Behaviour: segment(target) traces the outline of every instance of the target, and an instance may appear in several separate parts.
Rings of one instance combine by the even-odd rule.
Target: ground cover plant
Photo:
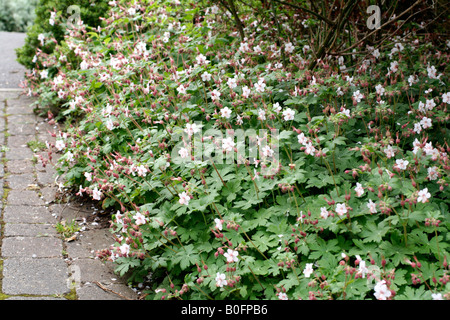
[[[263,1],[154,1],[109,1],[110,11],[96,28],[78,24],[49,55],[42,54],[26,82],[29,93],[40,97],[39,103],[51,124],[65,123],[55,132],[56,144],[47,144],[47,155],[39,158],[44,165],[52,162],[55,151],[61,153],[57,169],[77,196],[88,196],[114,211],[110,225],[117,242],[97,254],[100,258],[115,261],[118,274],[131,273],[130,281],[152,280],[144,296],[148,299],[449,299],[449,188],[448,67],[450,43],[438,27],[431,29],[432,21],[447,18],[443,9],[434,16],[426,2],[416,1],[412,7],[398,1],[394,7],[382,7],[384,22],[390,26],[377,33],[366,24],[368,2],[345,1],[329,11],[316,9],[313,2]],[[61,106],[57,115],[43,107],[48,104]],[[329,6],[325,0],[316,6]],[[418,12],[423,21],[416,20]]]

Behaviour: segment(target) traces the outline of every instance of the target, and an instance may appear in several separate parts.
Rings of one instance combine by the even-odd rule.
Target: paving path
[[[21,80],[15,76],[11,82],[7,71],[15,68],[13,65],[4,65],[14,60],[11,54],[15,54],[13,50],[9,50],[4,61],[1,56],[5,54],[5,50],[0,50],[0,72],[4,71],[7,76],[0,81],[0,118],[0,196],[2,200],[0,208],[0,299],[27,300],[31,299],[48,300],[94,300],[137,299],[137,294],[126,285],[124,280],[113,273],[113,266],[95,259],[95,251],[109,247],[113,240],[99,211],[86,203],[58,203],[56,195],[59,188],[55,185],[56,170],[51,166],[43,167],[35,157],[40,151],[39,146],[54,139],[48,131],[53,132],[54,128],[34,113],[30,104],[35,101],[17,91],[17,83]],[[83,228],[75,240],[69,241],[56,231],[56,224],[73,222]],[[0,44],[11,41],[11,34],[0,33]],[[15,46],[21,46],[20,41],[15,41]]]
[[[5,88],[18,88],[20,82],[23,78],[23,75],[26,69],[16,61],[15,49],[23,46],[25,39],[25,33],[11,32],[0,32],[0,89]]]

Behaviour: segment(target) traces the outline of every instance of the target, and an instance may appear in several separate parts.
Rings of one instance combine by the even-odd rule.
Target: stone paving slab
[[[57,258],[44,258],[38,259],[28,258],[10,258],[3,261],[2,293],[9,295],[21,295],[25,294],[38,295],[46,295],[65,294],[71,291],[68,285],[68,274],[67,265],[64,260]]]
[[[19,174],[21,175],[15,174],[13,174],[9,175],[6,179],[7,184],[8,182],[8,187],[15,190],[24,190],[28,188],[31,185],[35,183],[35,179],[34,174],[30,173],[27,173],[23,174]]]
[[[25,70],[24,66],[23,66],[16,61],[15,49],[23,46],[25,42],[26,33],[18,32],[6,32],[2,31],[0,34],[0,43],[2,44],[0,48],[0,88],[18,88],[19,84],[23,77]]]
[[[55,223],[55,219],[50,210],[43,206],[29,207],[31,206],[23,206],[7,205],[4,210],[3,217],[3,221],[6,223]]]
[[[9,115],[8,118],[8,124],[16,125],[17,124],[31,124],[35,125],[36,121],[36,116],[32,114],[20,114],[18,115]]]
[[[27,147],[27,144],[28,142],[36,140],[35,136],[33,135],[16,135],[14,136],[9,136],[8,139],[8,145],[11,147]]]
[[[61,239],[53,237],[26,237],[17,236],[13,237],[5,237],[2,241],[2,256],[7,258],[12,257],[37,258],[41,258],[62,257],[62,251],[63,249]]]
[[[33,125],[25,124],[12,124],[8,126],[8,133],[11,135],[28,135],[35,134],[36,129],[35,128]]]
[[[3,102],[9,99],[17,99],[18,93],[17,91],[11,90],[7,90],[3,89],[2,91],[0,88],[0,102]]]
[[[30,160],[9,160],[7,163],[8,172],[16,174],[25,173],[31,173],[34,171],[33,166],[33,162]]]
[[[55,228],[52,224],[22,223],[6,223],[4,230],[4,236],[7,237],[17,236],[30,237],[37,237],[58,236]]]
[[[11,147],[6,151],[5,158],[9,160],[23,160],[32,159],[33,155],[32,151],[27,147],[23,147]]]
[[[28,190],[11,190],[8,194],[7,199],[7,203],[10,205],[16,205],[35,206],[42,206],[46,203],[41,199],[36,191]]]

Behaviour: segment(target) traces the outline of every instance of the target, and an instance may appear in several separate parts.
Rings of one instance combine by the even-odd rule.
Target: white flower
[[[231,263],[239,261],[238,260],[238,252],[234,250],[230,249],[228,249],[226,253],[224,255],[227,259],[227,263]]]
[[[358,273],[361,274],[362,278],[365,278],[365,276],[368,272],[369,271],[367,267],[366,268],[366,264],[365,261],[361,261],[360,260],[359,265]]]
[[[377,283],[374,288],[375,292],[374,294],[377,299],[380,300],[385,300],[391,296],[391,292],[386,285],[386,281],[384,280],[378,282]]]
[[[242,95],[244,98],[248,98],[250,93],[250,89],[246,86],[242,87]]]
[[[438,178],[438,174],[437,167],[435,166],[431,167],[430,167],[426,170],[428,171],[428,175],[427,177],[431,180],[436,180]]]
[[[433,147],[431,142],[427,143],[426,143],[423,149],[427,155],[430,155],[433,151],[434,148]]]
[[[422,128],[420,123],[416,123],[415,122],[413,131],[417,133],[418,135],[422,130]]]
[[[71,162],[75,159],[74,158],[73,154],[69,151],[67,151],[65,155],[66,155],[66,157],[67,161]]]
[[[136,225],[142,225],[146,223],[147,221],[144,215],[143,215],[139,212],[138,212],[132,217],[135,219]]]
[[[119,247],[119,249],[122,255],[128,255],[130,248],[131,247],[127,244],[125,243]]]
[[[262,51],[259,45],[258,45],[254,47],[253,46],[253,51],[258,54],[260,54]]]
[[[372,54],[377,60],[379,58],[380,54],[379,49],[375,49],[376,50],[373,50]]]
[[[436,104],[433,99],[427,99],[426,101],[425,108],[430,111],[436,106]]]
[[[232,112],[228,107],[224,107],[224,108],[220,110],[220,112],[221,116],[228,119],[229,118],[230,118]]]
[[[393,61],[392,63],[391,61],[390,67],[390,71],[395,72],[399,71],[398,70],[398,67],[399,65],[397,61]]]
[[[273,156],[274,152],[270,147],[266,145],[266,146],[262,148],[262,152],[264,156],[265,157],[269,157]]]
[[[38,35],[38,40],[40,41],[42,46],[44,45],[45,35],[41,33],[41,34]]]
[[[273,103],[273,107],[274,111],[278,114],[281,110],[281,107],[278,102],[274,104]]]
[[[55,147],[60,151],[64,149],[65,148],[65,144],[64,141],[59,139],[59,141],[58,139],[55,143]]]
[[[179,202],[181,205],[185,205],[188,206],[190,199],[189,194],[188,196],[186,192],[182,192],[182,193],[178,195],[180,197]]]
[[[420,202],[424,203],[428,201],[428,200],[431,196],[432,195],[428,192],[428,188],[424,188],[418,192],[418,196],[417,201]]]
[[[444,93],[442,96],[442,102],[449,104],[450,104],[450,92],[446,92],[448,93]]]
[[[209,73],[205,71],[201,76],[201,77],[204,82],[212,80],[211,79],[211,74],[209,74]]]
[[[432,300],[443,300],[442,294],[440,293],[432,293],[431,296],[432,296]]]
[[[437,79],[438,77],[436,75],[436,71],[437,71],[435,67],[436,66],[428,66],[427,69],[428,77],[432,79]]]
[[[217,272],[216,275],[215,282],[216,280],[216,286],[218,287],[222,287],[227,285],[226,276],[225,274]]]
[[[357,185],[355,189],[354,189],[358,197],[359,197],[364,194],[364,190],[361,184],[359,183],[357,183]]]
[[[231,89],[235,88],[237,86],[237,82],[236,78],[229,78],[227,81],[227,83],[230,88]]]
[[[149,171],[145,168],[145,166],[143,165],[139,165],[141,166],[137,167],[138,176],[143,177],[145,177],[147,172]]]
[[[327,219],[327,218],[329,214],[326,208],[327,207],[321,207],[321,212],[320,214],[323,219]]]
[[[183,130],[190,136],[191,136],[196,133],[199,132],[200,127],[198,126],[194,123],[193,124],[187,123],[186,126],[187,127]]]
[[[97,186],[96,186],[93,191],[93,199],[96,200],[100,200],[102,195],[102,192],[98,190]]]
[[[298,142],[303,145],[306,145],[308,141],[308,139],[304,134],[302,131],[298,136]]]
[[[354,96],[355,101],[359,103],[364,96],[361,94],[359,90],[355,91],[353,94],[353,98]]]
[[[408,78],[409,87],[410,86],[414,85],[413,84],[418,82],[418,79],[416,75],[410,75]]]
[[[239,50],[243,52],[248,51],[249,51],[249,48],[248,43],[244,42],[243,41],[240,45]]]
[[[85,172],[84,175],[86,179],[88,182],[92,181],[92,173],[88,172]]]
[[[345,215],[343,214],[347,213],[347,209],[346,204],[336,204],[336,210],[335,208],[336,213],[340,216]]]
[[[419,112],[425,113],[426,112],[425,105],[422,101],[419,101],[418,108]]]
[[[311,142],[307,142],[305,145],[305,153],[309,155],[314,153],[316,150],[314,146],[313,146]]]
[[[345,108],[342,108],[342,112],[341,110],[338,114],[340,114],[344,115],[348,118],[350,118],[351,114],[350,116],[350,110]]]
[[[289,108],[287,108],[287,109],[283,111],[283,114],[282,112],[285,121],[289,121],[294,119],[295,111]]]
[[[235,144],[232,138],[230,137],[229,137],[222,140],[222,149],[227,152],[228,152],[232,151],[235,145]]]
[[[43,79],[47,79],[48,77],[48,70],[43,70],[41,71],[40,72],[40,78]]]
[[[310,50],[310,46],[309,45],[305,45],[302,49],[303,53],[305,54]]]
[[[210,10],[211,14],[217,14],[219,11],[219,7],[218,7],[215,5],[211,6],[213,7],[207,8]]]
[[[223,226],[222,224],[222,220],[221,220],[217,218],[215,220],[214,218],[215,226],[216,228],[220,230],[222,230]]]
[[[213,101],[218,100],[219,100],[219,98],[221,94],[218,90],[214,89],[211,93],[211,98]]]
[[[374,88],[376,89],[376,93],[381,96],[384,95],[385,90],[384,87],[380,84],[379,84]]]
[[[266,84],[264,83],[264,79],[260,79],[255,85],[255,89],[256,91],[261,93],[264,92]]]
[[[307,279],[308,278],[310,277],[310,276],[313,272],[313,267],[312,269],[313,264],[311,263],[307,263],[304,270],[303,269],[303,273]]]
[[[197,63],[200,65],[206,64],[209,63],[209,62],[203,54],[199,54],[196,58]]]
[[[401,170],[406,170],[407,166],[409,163],[409,161],[401,159],[397,159],[396,161],[397,167]]]
[[[295,47],[293,46],[291,42],[288,42],[285,46],[285,52],[290,53],[292,53],[294,51]]]
[[[106,122],[106,126],[108,130],[112,131],[114,128],[114,124],[112,119],[110,117]]]
[[[188,158],[189,157],[189,153],[188,149],[187,149],[183,147],[184,148],[181,148],[178,152],[179,156],[184,159],[184,158]]]
[[[395,152],[393,148],[389,145],[388,147],[384,149],[385,155],[386,153],[387,158],[390,158],[394,156],[395,154]]]
[[[425,117],[424,116],[420,122],[421,125],[423,129],[426,129],[432,127],[432,123],[430,118]]]
[[[376,204],[377,203],[371,202],[373,201],[369,199],[369,203],[368,201],[367,206],[369,209],[370,213],[377,213]]]
[[[180,85],[177,89],[178,92],[182,94],[186,94],[186,87],[185,89],[184,85]]]
[[[288,300],[288,298],[287,294],[283,292],[279,292],[278,294],[277,292],[278,299],[281,300]]]
[[[258,113],[259,119],[263,121],[263,120],[267,120],[266,119],[265,113],[266,114],[264,109],[258,109]]]

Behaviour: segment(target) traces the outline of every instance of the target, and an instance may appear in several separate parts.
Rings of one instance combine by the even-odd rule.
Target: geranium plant
[[[112,210],[111,229],[117,241],[98,255],[115,262],[121,275],[132,270],[131,280],[139,282],[150,276],[151,288],[144,293],[150,299],[449,299],[448,269],[449,183],[448,74],[449,44],[441,41],[437,49],[425,33],[410,32],[401,37],[392,37],[377,46],[362,42],[353,54],[315,58],[323,49],[314,47],[298,28],[308,29],[325,22],[288,3],[269,1],[271,16],[258,9],[259,1],[237,8],[234,2],[160,1],[110,1],[111,10],[97,29],[79,25],[39,64],[47,66],[31,74],[27,84],[40,83],[34,93],[63,105],[60,114],[66,118],[66,127],[55,132],[56,143],[49,146],[49,157],[41,161],[52,161],[52,152],[62,152],[57,167],[75,193],[91,197]],[[334,43],[346,49],[346,36]]]

